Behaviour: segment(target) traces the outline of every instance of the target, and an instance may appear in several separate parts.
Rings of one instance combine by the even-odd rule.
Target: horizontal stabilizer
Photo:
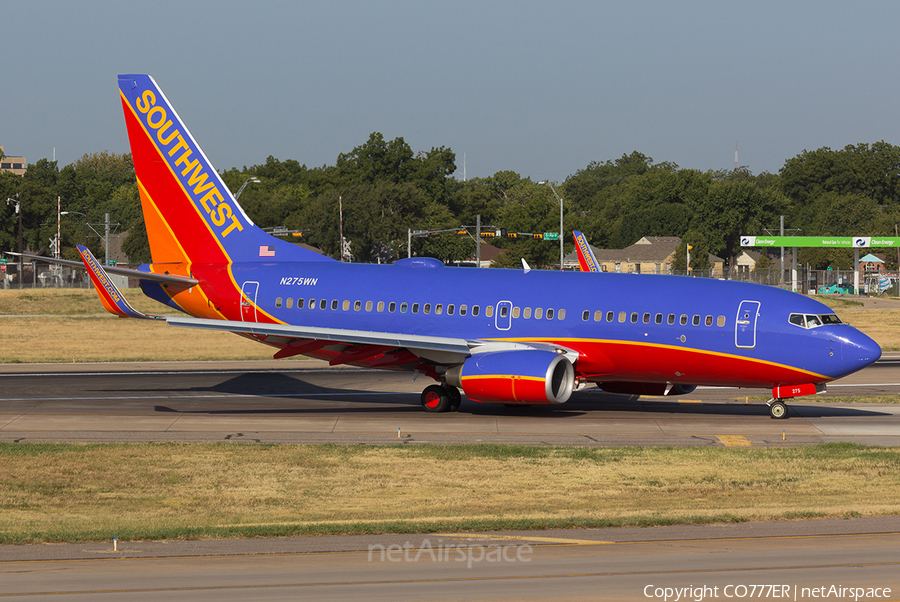
[[[136,278],[140,279],[171,284],[177,284],[189,287],[199,284],[198,280],[192,278],[167,274],[161,274],[114,266],[106,266],[104,269],[107,273]],[[34,260],[81,269],[86,269],[83,262],[33,255],[8,252],[6,254],[14,256],[18,256]]]
[[[119,290],[87,247],[78,245],[77,248],[83,260],[83,265],[87,270],[103,305],[109,312],[119,316],[144,319],[166,319],[161,316],[144,314],[131,307]]]

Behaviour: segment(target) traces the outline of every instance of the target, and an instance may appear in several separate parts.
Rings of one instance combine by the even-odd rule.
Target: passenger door
[[[737,348],[750,349],[754,348],[756,344],[756,327],[760,306],[760,302],[756,301],[744,300],[740,304],[735,325],[735,344]]]
[[[256,305],[259,283],[255,281],[248,281],[243,283],[241,290],[241,297],[240,301],[241,311],[241,320],[247,322],[256,322],[257,318]]]

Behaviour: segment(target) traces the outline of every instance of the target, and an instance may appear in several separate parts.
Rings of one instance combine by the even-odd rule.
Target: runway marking
[[[530,536],[518,536],[491,534],[471,533],[444,533],[438,535],[442,537],[450,537],[468,539],[483,539],[506,540],[529,541],[544,543],[554,543],[576,545],[612,545],[618,542],[606,541],[544,537]]]
[[[677,400],[677,403],[683,403],[702,404],[703,402],[702,400],[688,399],[681,399]]]
[[[724,446],[729,447],[752,447],[751,442],[741,435],[717,435],[716,437],[721,441]]]

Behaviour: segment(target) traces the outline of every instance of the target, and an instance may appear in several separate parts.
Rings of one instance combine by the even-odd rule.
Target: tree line
[[[675,269],[684,270],[684,245],[692,244],[692,268],[706,269],[710,252],[730,262],[740,253],[739,236],[777,229],[783,214],[787,227],[807,236],[894,236],[900,219],[900,148],[882,141],[808,151],[786,160],[779,172],[754,175],[747,169],[699,171],[655,160],[637,151],[618,158],[589,164],[553,186],[563,201],[566,250],[572,250],[571,230],[583,230],[591,243],[600,248],[624,248],[644,236],[681,236]],[[454,177],[456,155],[445,146],[415,153],[401,137],[386,141],[377,131],[363,144],[338,157],[333,165],[312,167],[270,156],[261,164],[221,172],[224,182],[235,192],[252,176],[260,180],[245,187],[239,202],[253,221],[261,227],[283,226],[304,232],[301,240],[334,257],[339,257],[339,198],[343,203],[344,233],[356,262],[389,262],[407,255],[407,230],[442,230],[480,223],[514,232],[541,233],[559,231],[559,204],[550,187],[508,170],[462,182]],[[104,152],[88,154],[62,168],[46,158],[29,165],[25,177],[0,173],[0,197],[21,200],[24,244],[30,251],[47,253],[56,231],[56,197],[67,214],[63,222],[61,252],[65,258],[78,259],[74,244],[85,244],[103,258],[103,241],[84,225],[101,223],[106,212],[129,233],[123,249],[134,263],[151,261],[131,156]],[[497,263],[503,267],[519,267],[524,257],[532,267],[558,265],[558,243],[529,239],[490,241],[507,251]],[[450,234],[413,239],[413,253],[449,262],[473,256],[473,239]],[[815,269],[852,267],[852,251],[833,249],[800,249],[799,260]],[[0,205],[0,252],[17,249],[18,220],[11,203]],[[897,269],[896,259],[888,256],[888,266]]]

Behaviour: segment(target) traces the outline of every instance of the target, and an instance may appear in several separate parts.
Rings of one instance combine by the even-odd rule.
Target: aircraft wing
[[[251,322],[243,322],[185,317],[165,317],[169,326],[196,328],[259,335],[282,337],[298,340],[332,341],[336,344],[363,345],[391,349],[406,349],[419,356],[437,364],[450,365],[462,363],[472,355],[493,351],[523,349],[535,349],[548,350],[564,354],[574,363],[578,357],[577,352],[556,346],[537,342],[520,343],[511,341],[470,340],[459,338],[317,327]]]
[[[178,284],[188,287],[197,285],[199,281],[195,279],[182,276],[145,272],[138,270],[113,266],[105,266],[104,270],[108,273],[120,275],[146,280],[171,284]],[[49,257],[11,252],[6,252],[7,255],[21,257],[44,262],[76,268],[85,269],[85,263],[78,261],[66,260]]]
[[[445,337],[414,335],[343,329],[247,322],[181,317],[165,317],[170,326],[185,327],[274,336],[332,341],[338,343],[381,345],[395,347],[424,349],[459,354],[465,356],[470,355],[470,343],[464,339]],[[472,341],[471,346],[480,344]]]

